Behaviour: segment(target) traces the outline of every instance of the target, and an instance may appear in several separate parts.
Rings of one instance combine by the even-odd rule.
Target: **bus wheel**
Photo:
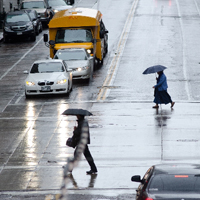
[[[102,60],[98,60],[98,65],[100,66],[104,65],[103,64],[104,59],[102,57]]]
[[[103,57],[102,60],[99,59],[95,57],[94,62],[94,68],[95,70],[99,68],[103,65]]]

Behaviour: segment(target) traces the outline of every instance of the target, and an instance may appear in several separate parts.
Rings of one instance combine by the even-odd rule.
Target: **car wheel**
[[[40,29],[39,31],[39,26],[38,26],[36,31],[36,35],[39,35]]]
[[[39,32],[41,33],[43,30],[42,23],[40,23],[40,27]]]
[[[93,67],[91,67],[90,77],[88,78],[88,82],[90,82],[93,78]]]
[[[31,97],[31,95],[27,95],[25,92],[25,95],[26,99],[30,99]]]
[[[71,81],[71,85],[70,92],[72,92],[73,88],[73,81]]]
[[[31,36],[31,41],[35,41],[36,39],[36,35],[35,34]]]
[[[4,37],[4,42],[7,43],[9,42],[9,38],[5,36]]]
[[[67,94],[66,92],[67,97],[68,96],[71,90],[70,85],[68,80]]]

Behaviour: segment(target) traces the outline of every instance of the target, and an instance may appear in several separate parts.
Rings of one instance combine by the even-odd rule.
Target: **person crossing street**
[[[90,174],[95,174],[97,173],[97,169],[92,156],[89,150],[88,144],[90,144],[90,139],[89,126],[87,122],[84,118],[86,116],[82,115],[76,115],[77,117],[78,126],[75,126],[74,128],[72,140],[73,140],[75,148],[74,155],[74,156],[76,155],[79,142],[80,142],[81,136],[83,125],[84,122],[84,125],[88,126],[88,133],[87,142],[84,149],[83,153],[87,161],[90,166],[91,169],[85,173]]]

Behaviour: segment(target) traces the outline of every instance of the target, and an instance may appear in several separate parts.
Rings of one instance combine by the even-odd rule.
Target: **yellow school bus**
[[[50,49],[50,57],[53,58],[55,54],[58,49],[67,48],[85,48],[95,59],[98,64],[102,64],[105,56],[108,50],[108,30],[106,29],[102,19],[102,15],[101,12],[95,9],[85,8],[71,8],[71,9],[60,11],[56,13],[52,19],[49,24],[49,39],[47,34],[44,34],[44,41]]]

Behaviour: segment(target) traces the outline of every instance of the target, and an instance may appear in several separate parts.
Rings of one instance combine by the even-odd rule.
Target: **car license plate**
[[[42,91],[46,92],[51,90],[51,86],[43,86],[41,87],[41,91]]]
[[[17,35],[22,35],[22,32],[17,32]]]

